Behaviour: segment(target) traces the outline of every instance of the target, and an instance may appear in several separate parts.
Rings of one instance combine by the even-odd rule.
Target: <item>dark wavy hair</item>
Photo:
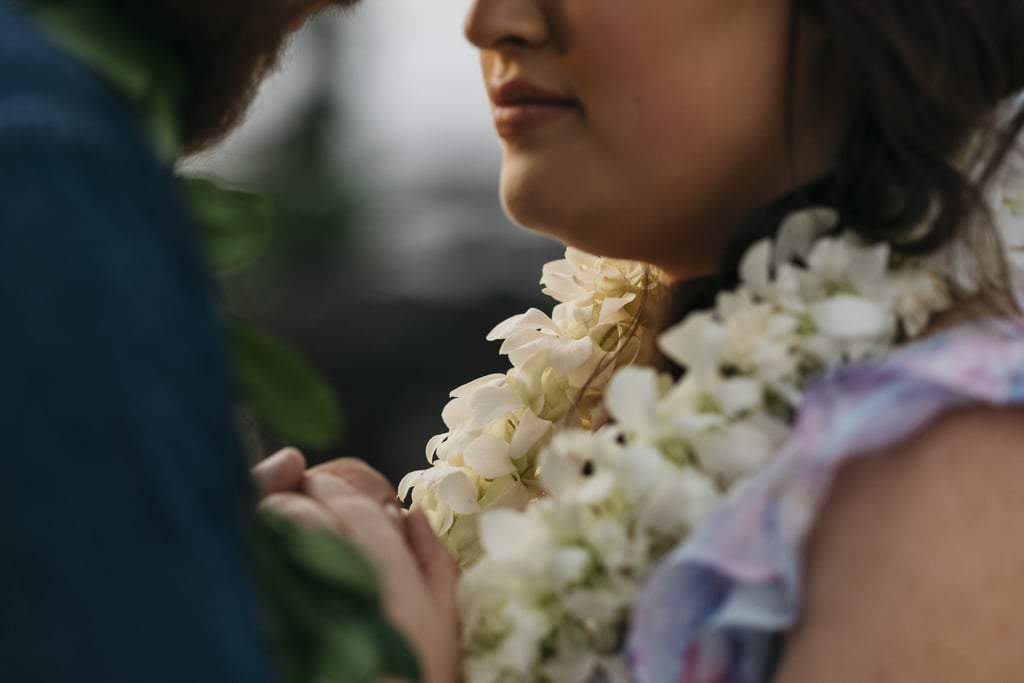
[[[897,253],[919,255],[934,252],[957,238],[994,241],[992,232],[967,235],[977,216],[987,216],[982,193],[1013,147],[1024,123],[1024,111],[1006,113],[1006,102],[1024,88],[1024,0],[793,0],[784,131],[789,149],[800,132],[793,127],[796,55],[801,26],[812,26],[826,37],[817,62],[817,83],[842,88],[852,116],[833,173],[760,209],[733,237],[718,274],[677,284],[664,322],[672,323],[692,310],[710,306],[718,290],[736,285],[739,258],[754,241],[773,234],[786,214],[805,205],[828,205],[838,210],[841,228],[853,230],[869,242],[888,241]],[[983,136],[985,145],[971,144]]]

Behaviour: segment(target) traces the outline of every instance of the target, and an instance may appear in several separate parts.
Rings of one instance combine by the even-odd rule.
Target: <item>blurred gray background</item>
[[[336,388],[344,407],[347,426],[343,440],[328,451],[308,453],[314,461],[341,456],[364,457],[396,481],[406,470],[425,466],[424,445],[429,436],[444,430],[439,415],[451,389],[480,375],[507,369],[507,363],[483,337],[495,323],[530,306],[549,308],[537,285],[542,264],[563,252],[555,243],[517,228],[504,217],[496,196],[500,155],[474,50],[465,42],[460,29],[470,1],[368,0],[355,12],[318,17],[296,36],[278,73],[266,82],[246,124],[213,153],[188,161],[188,168],[271,193],[281,215],[270,249],[256,265],[228,279],[227,294],[242,315],[301,351]],[[263,436],[267,450],[282,445],[269,433]]]

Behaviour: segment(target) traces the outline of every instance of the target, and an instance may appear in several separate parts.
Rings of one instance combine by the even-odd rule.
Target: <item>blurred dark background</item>
[[[497,198],[498,150],[474,53],[460,35],[465,2],[425,3],[420,0],[373,0],[353,14],[317,18],[297,36],[279,72],[265,85],[246,125],[214,153],[187,162],[188,169],[272,194],[278,207],[278,222],[268,251],[252,266],[228,276],[225,286],[233,306],[244,318],[281,339],[312,362],[340,395],[346,424],[343,438],[330,449],[306,452],[313,462],[346,455],[365,458],[396,481],[408,470],[423,468],[426,439],[444,429],[439,415],[451,389],[482,374],[505,371],[507,363],[483,337],[498,322],[531,306],[550,308],[538,285],[541,264],[561,254],[560,246],[512,226],[502,214]],[[267,451],[283,445],[274,434],[261,435]]]

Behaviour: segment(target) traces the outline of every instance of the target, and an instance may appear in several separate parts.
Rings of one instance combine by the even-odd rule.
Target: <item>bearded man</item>
[[[240,120],[261,78],[275,63],[288,34],[329,3],[322,0],[21,0],[0,0],[0,321],[4,328],[0,366],[0,482],[0,680],[16,683],[92,682],[117,683],[263,683],[274,679],[246,557],[244,522],[248,485],[209,277],[196,240],[196,226],[170,171],[175,157],[215,143]],[[388,600],[392,620],[414,641],[429,679],[451,676],[431,660],[420,622],[430,611],[423,598],[437,582],[416,573],[417,561],[381,507],[352,501],[340,505],[359,521],[357,538],[380,563],[385,584],[406,586],[403,601]],[[304,465],[294,452],[277,458],[263,474],[269,490],[298,489]],[[413,552],[436,552],[423,521],[412,532]],[[335,501],[346,492],[330,481],[305,483]],[[278,504],[302,507],[303,499],[285,497]]]

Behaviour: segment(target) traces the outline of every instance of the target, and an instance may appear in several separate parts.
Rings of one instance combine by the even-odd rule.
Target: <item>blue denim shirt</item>
[[[211,305],[210,282],[192,225],[168,171],[157,164],[125,104],[86,69],[47,42],[35,26],[6,0],[0,0],[0,679],[6,683],[162,683],[264,683],[271,678],[245,558],[243,525],[246,495],[245,470],[234,422],[221,338]]]

